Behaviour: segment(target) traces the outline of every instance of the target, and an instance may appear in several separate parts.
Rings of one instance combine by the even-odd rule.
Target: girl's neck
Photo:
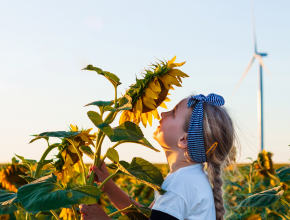
[[[179,169],[183,167],[191,166],[192,165],[197,164],[197,163],[189,161],[186,159],[185,155],[180,153],[181,152],[171,151],[173,150],[164,149],[168,164],[169,165],[170,173],[174,173],[175,172]]]

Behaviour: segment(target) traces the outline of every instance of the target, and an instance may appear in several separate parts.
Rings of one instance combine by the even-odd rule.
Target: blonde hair
[[[233,145],[235,138],[235,132],[233,122],[230,117],[225,107],[221,106],[217,106],[206,103],[204,103],[203,133],[205,150],[206,152],[216,141],[218,144],[214,151],[206,156],[207,162],[207,170],[210,182],[211,182],[212,186],[213,193],[216,212],[216,220],[224,220],[224,216],[226,211],[224,206],[222,184],[223,186],[222,174],[223,168],[229,164],[229,158],[233,158],[233,154],[237,154]],[[185,132],[188,132],[191,114],[187,116],[186,121],[183,128]],[[194,105],[190,108],[194,109]],[[189,158],[189,152],[187,152],[188,156]],[[192,159],[189,160],[193,161]]]

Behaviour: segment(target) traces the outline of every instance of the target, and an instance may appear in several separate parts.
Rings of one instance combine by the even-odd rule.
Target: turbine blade
[[[271,74],[265,65],[263,61],[261,56],[257,54],[255,54],[255,56],[262,67],[264,69],[265,69],[269,76],[271,76]]]
[[[247,67],[245,71],[240,79],[233,92],[230,98],[230,102],[231,101],[238,88],[243,80],[247,74],[255,58],[255,54],[251,59],[250,62]]]
[[[253,0],[252,1],[252,24],[253,34],[254,48],[254,53],[257,53],[257,49],[256,36],[255,29],[254,14],[254,5]]]

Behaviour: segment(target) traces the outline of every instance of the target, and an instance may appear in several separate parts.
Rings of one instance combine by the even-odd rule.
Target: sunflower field
[[[122,97],[117,97],[117,89],[121,83],[119,78],[114,74],[91,65],[87,66],[84,70],[94,71],[108,80],[113,86],[115,93],[114,99],[106,101],[98,100],[84,106],[97,106],[99,111],[88,111],[87,115],[93,124],[97,128],[97,132],[91,133],[92,129],[81,129],[76,125],[71,125],[67,131],[52,131],[44,132],[34,135],[30,143],[37,141],[46,141],[47,147],[39,160],[25,158],[16,154],[12,159],[11,163],[0,166],[0,220],[16,219],[21,220],[31,220],[38,219],[46,220],[58,219],[79,220],[81,216],[78,208],[79,204],[91,204],[98,203],[112,219],[126,220],[131,219],[150,219],[151,209],[147,208],[154,199],[154,190],[158,191],[161,195],[167,192],[160,187],[169,171],[167,165],[153,164],[139,157],[134,157],[131,162],[121,161],[116,149],[120,144],[131,143],[159,152],[159,150],[153,147],[145,137],[139,125],[141,121],[144,127],[152,124],[153,119],[161,119],[157,110],[159,106],[167,109],[165,102],[169,101],[169,90],[174,90],[174,86],[181,87],[182,78],[189,76],[177,69],[186,62],[175,63],[176,56],[171,60],[152,64],[149,69],[145,69],[143,73],[143,79],[136,79],[136,83],[131,85]],[[224,166],[224,204],[227,210],[226,219],[244,219],[248,220],[271,219],[290,219],[289,211],[290,207],[290,166],[275,167],[272,161],[272,153],[263,151],[248,164],[236,166],[234,157]],[[133,199],[145,206],[140,208],[133,203],[121,212],[128,211],[125,216],[112,205],[105,193],[100,190],[111,178],[117,185]],[[95,175],[82,160],[84,154],[91,158],[93,165],[100,167],[106,158],[110,159],[112,163],[107,165],[110,176],[99,185],[94,183]],[[105,137],[111,141],[112,145],[106,152],[102,152],[102,145]],[[58,149],[58,154],[52,160],[45,157],[54,149]],[[120,113],[119,125],[111,128],[111,123],[115,120],[118,113]],[[59,143],[50,144],[50,137],[59,138]]]
[[[121,161],[116,148],[119,144],[134,143],[158,152],[160,151],[153,147],[145,137],[139,126],[140,120],[145,128],[148,122],[151,126],[153,118],[160,119],[157,107],[167,108],[165,102],[170,101],[168,97],[170,89],[174,90],[173,85],[181,87],[182,78],[189,76],[176,68],[186,63],[175,63],[176,55],[173,59],[153,64],[142,72],[144,79],[136,79],[136,83],[131,86],[122,97],[117,97],[117,89],[121,83],[119,78],[114,74],[91,65],[87,66],[84,70],[89,70],[105,77],[113,86],[115,93],[114,99],[108,101],[98,100],[84,106],[92,105],[98,107],[98,111],[88,111],[87,115],[98,131],[94,133],[90,133],[93,128],[87,129],[80,129],[75,125],[70,125],[69,131],[53,131],[43,132],[34,136],[30,143],[37,141],[47,141],[47,147],[39,160],[25,158],[19,155],[12,159],[12,163],[2,167],[0,174],[2,188],[0,192],[0,219],[45,219],[49,218],[62,219],[80,219],[79,204],[90,204],[99,203],[113,219],[149,219],[151,212],[149,208],[137,206],[133,203],[122,211],[129,211],[126,215],[120,217],[120,212],[111,207],[103,193],[100,189],[111,179],[116,180],[116,176],[121,176],[117,181],[128,184],[129,195],[138,196],[145,192],[146,196],[139,201],[147,204],[154,189],[163,195],[166,191],[161,188],[164,178],[160,170],[155,166],[142,158],[134,157],[131,162]],[[99,185],[94,183],[95,173],[89,171],[83,160],[84,153],[90,157],[94,165],[100,167],[106,157],[112,161],[108,166],[112,171],[109,177]],[[112,142],[112,146],[102,155],[102,144],[106,137]],[[52,159],[46,158],[52,149],[58,149],[58,154]],[[121,113],[118,127],[111,127],[111,123],[115,120],[118,113]],[[50,144],[50,137],[59,138],[60,143]]]

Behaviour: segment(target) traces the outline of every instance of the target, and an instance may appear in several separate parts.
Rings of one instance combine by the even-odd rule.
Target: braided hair
[[[204,147],[206,152],[216,141],[218,144],[216,148],[211,154],[206,156],[207,166],[207,171],[212,187],[215,206],[216,214],[216,220],[224,220],[224,216],[226,212],[224,205],[223,198],[223,192],[222,187],[223,183],[222,176],[222,172],[227,163],[228,157],[233,147],[233,143],[235,138],[235,133],[233,123],[225,107],[212,105],[208,103],[204,103],[203,106],[204,110],[203,121],[203,129]],[[185,123],[183,127],[184,131],[188,133],[190,121],[191,115],[188,115]],[[189,108],[194,109],[194,105]]]

